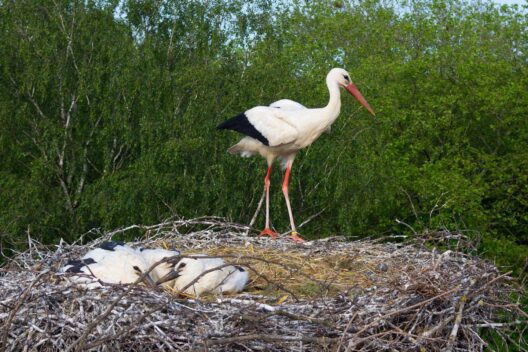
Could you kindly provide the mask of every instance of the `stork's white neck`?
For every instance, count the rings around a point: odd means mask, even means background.
[[[327,76],[326,81],[329,92],[329,101],[327,105],[324,109],[326,110],[326,116],[330,122],[330,124],[333,123],[338,116],[340,112],[341,104],[340,93],[340,89],[338,83],[333,79],[329,76]]]

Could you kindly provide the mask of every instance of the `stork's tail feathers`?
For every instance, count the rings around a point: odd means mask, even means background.
[[[231,154],[237,154],[243,152],[242,148],[237,144],[236,144],[232,146],[226,151]]]
[[[231,154],[239,154],[243,157],[250,157],[254,155],[255,154],[245,149],[243,145],[240,145],[243,143],[237,143],[229,148],[227,151]]]
[[[227,120],[215,127],[220,130],[225,129],[233,130],[245,135],[253,138],[268,146],[269,142],[255,127],[248,119],[248,117],[243,113]]]
[[[261,134],[257,131],[254,128],[249,122],[244,114],[240,114],[225,121],[216,127],[216,128],[220,130],[225,129],[229,129],[234,130],[247,135],[260,137],[263,138]],[[249,152],[245,146],[247,144],[246,137],[238,143],[230,147],[227,151],[231,154],[239,154],[244,157],[249,157],[255,154]]]

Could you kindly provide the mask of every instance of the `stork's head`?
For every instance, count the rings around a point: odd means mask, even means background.
[[[172,264],[171,270],[165,273],[166,274],[157,279],[157,284],[164,284],[172,287],[175,283],[173,281],[179,278],[183,275],[189,276],[189,275],[193,278],[201,274],[205,269],[205,261],[202,259],[195,258],[195,256],[205,256],[202,254],[197,254],[192,256],[194,257],[183,258],[179,260],[174,264]]]
[[[180,255],[180,252],[176,250],[154,249],[145,249],[141,248],[140,251],[141,256],[145,259],[149,267],[158,262],[166,258],[174,257]],[[155,280],[157,280],[171,272],[174,268],[174,264],[169,262],[165,262],[158,265],[152,270],[151,275]]]
[[[353,84],[347,71],[341,68],[334,68],[327,74],[327,83],[330,84],[336,82],[339,86],[344,88],[352,95],[373,115],[375,115],[375,113],[366,100],[362,95],[356,86]]]

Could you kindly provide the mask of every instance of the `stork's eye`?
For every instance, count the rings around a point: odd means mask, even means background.
[[[348,75],[344,75],[345,80],[350,81],[350,79]]]

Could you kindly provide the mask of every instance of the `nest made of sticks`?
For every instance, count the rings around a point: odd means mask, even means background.
[[[63,243],[51,249],[28,239],[30,249],[13,257],[0,271],[0,348],[13,351],[24,350],[62,351],[85,350],[173,350],[242,351],[255,350],[278,351],[302,350],[355,351],[438,351],[477,351],[510,346],[519,349],[527,349],[524,338],[527,316],[516,301],[524,292],[507,274],[502,274],[491,263],[455,250],[440,251],[409,243],[383,243],[372,240],[348,242],[341,238],[331,238],[297,245],[286,239],[272,240],[248,235],[247,227],[212,218],[173,220],[151,226],[132,226],[103,234],[94,230],[87,235],[99,237],[84,245]],[[129,285],[106,285],[101,289],[87,290],[71,284],[57,271],[70,258],[77,258],[103,241],[114,239],[133,229],[141,229],[143,236],[130,244],[134,246],[179,248],[184,254],[201,253],[222,257],[225,261],[247,267],[251,274],[250,283],[243,293],[235,296],[191,298],[137,284]],[[442,236],[447,239],[451,234],[446,232]]]

